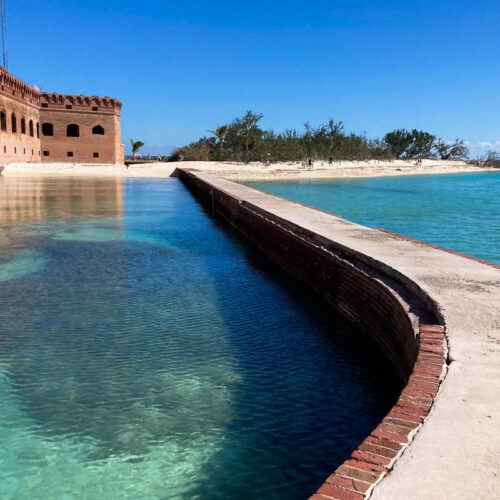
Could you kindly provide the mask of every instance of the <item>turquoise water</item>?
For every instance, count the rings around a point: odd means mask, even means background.
[[[319,181],[259,182],[245,183],[256,188],[340,215],[346,219],[371,227],[376,226],[482,259],[500,264],[500,172],[476,173],[345,179]]]
[[[379,421],[396,397],[391,375],[372,362],[369,351],[354,347],[365,344],[347,324],[326,310],[316,300],[279,273],[227,229],[209,218],[177,179],[125,181],[62,179],[0,179],[0,499],[303,499],[310,495]]]

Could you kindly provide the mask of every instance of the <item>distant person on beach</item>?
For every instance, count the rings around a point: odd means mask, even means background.
[[[329,166],[331,167],[333,164],[333,157],[330,157],[328,163]]]
[[[313,161],[311,157],[309,157],[307,162],[308,168],[309,170],[313,168]]]
[[[151,160],[151,155],[152,154],[148,153],[147,158],[149,160]]]
[[[265,166],[268,167],[270,166],[270,156],[271,156],[269,152],[267,155],[266,162]]]
[[[306,168],[306,164],[305,160],[302,160],[301,163],[301,168],[305,169]]]
[[[157,157],[158,160],[156,161],[161,162],[162,161],[162,157],[159,153]]]

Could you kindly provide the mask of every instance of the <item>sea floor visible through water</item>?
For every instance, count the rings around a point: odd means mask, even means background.
[[[112,180],[105,178],[0,178],[0,499],[303,499],[310,495],[380,421],[398,395],[393,376],[352,328],[302,288],[276,270],[228,228],[208,216],[177,179]]]
[[[257,182],[245,182],[249,186],[339,215],[348,220],[370,227],[379,227],[481,259],[500,264],[500,171],[471,173],[420,175],[396,177],[382,177],[305,181]]]

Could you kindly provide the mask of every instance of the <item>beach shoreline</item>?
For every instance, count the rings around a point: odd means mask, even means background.
[[[132,165],[128,167],[124,165],[45,163],[22,163],[8,165],[3,172],[3,176],[62,176],[95,177],[146,178],[169,178],[178,167],[201,170],[223,178],[238,181],[270,181],[313,180],[345,178],[353,178],[439,174],[498,171],[500,169],[480,167],[462,161],[440,160],[423,160],[419,165],[414,161],[397,160],[391,161],[370,160],[372,161],[349,161],[335,162],[330,166],[327,162],[321,161],[316,162],[311,170],[303,169],[299,163],[285,162],[272,164],[268,167],[260,163],[252,163],[248,164],[227,162],[157,162]]]

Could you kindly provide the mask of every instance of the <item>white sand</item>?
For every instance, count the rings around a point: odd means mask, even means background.
[[[193,162],[149,163],[133,165],[127,168],[123,165],[50,163],[37,164],[29,163],[8,165],[3,172],[3,176],[98,176],[132,178],[138,177],[149,178],[169,177],[177,167],[200,169],[231,180],[276,180],[321,179],[352,177],[367,177],[470,172],[499,170],[491,168],[480,168],[461,161],[437,160],[424,160],[421,165],[417,165],[415,161],[406,161],[402,160],[386,161],[370,160],[372,161],[348,161],[336,162],[330,167],[326,162],[316,161],[312,170],[302,169],[300,163],[277,163],[267,167],[261,163],[246,164],[226,162]]]

